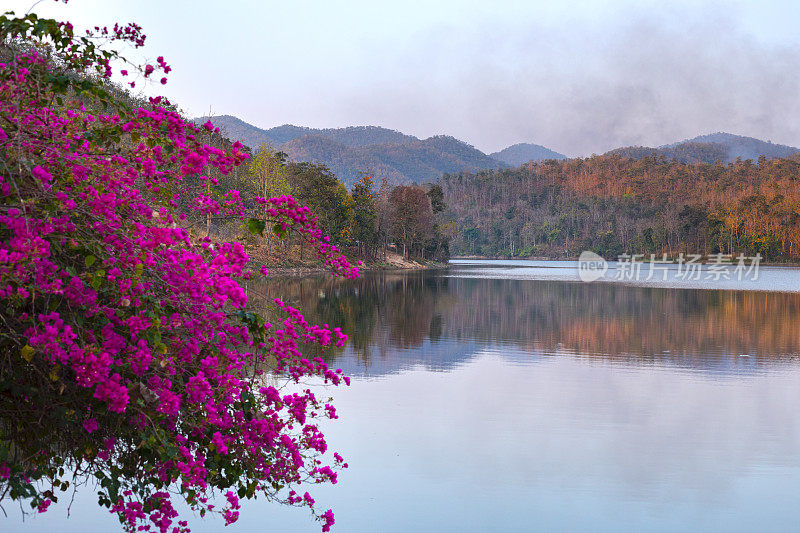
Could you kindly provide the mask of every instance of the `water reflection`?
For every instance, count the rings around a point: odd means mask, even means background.
[[[340,419],[324,429],[332,449],[339,451],[351,462],[336,486],[315,487],[314,496],[323,508],[335,508],[339,533],[592,531],[709,532],[795,531],[800,520],[800,327],[800,294],[676,289],[529,279],[519,274],[481,279],[463,269],[447,272],[375,273],[350,283],[324,279],[287,280],[249,288],[253,307],[263,307],[268,298],[280,297],[297,305],[315,322],[341,325],[352,338],[347,348],[324,355],[356,378],[351,386],[332,390]],[[63,511],[51,511],[27,524],[14,523],[10,529],[24,533],[110,531],[116,528],[107,512],[98,510],[88,490],[77,499],[72,518],[65,521]],[[240,522],[230,528],[231,533],[264,531],[319,532],[304,510],[283,508],[260,501],[246,503]],[[195,533],[220,532],[220,520],[191,520]],[[782,269],[782,286],[800,285],[800,270]]]
[[[800,293],[783,293],[638,287],[616,284],[567,283],[560,281],[464,278],[441,272],[370,273],[352,283],[326,279],[286,280],[263,288],[268,298],[281,297],[300,307],[311,321],[341,325],[352,339],[347,349],[326,355],[330,360],[356,374],[380,375],[423,363],[429,369],[447,370],[473,356],[477,347],[510,346],[517,350],[505,350],[509,357],[522,362],[553,354],[579,356],[635,364],[674,365],[717,372],[755,371],[797,360],[800,346]]]

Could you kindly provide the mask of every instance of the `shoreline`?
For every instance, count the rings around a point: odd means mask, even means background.
[[[389,272],[426,270],[447,268],[449,264],[435,262],[425,263],[421,263],[414,261],[405,261],[401,263],[388,262],[390,263],[366,264],[358,265],[359,272],[376,272],[380,271]],[[321,267],[306,267],[302,266],[292,267],[278,267],[272,268],[267,265],[268,275],[273,275],[287,277],[296,277],[324,275],[330,272],[326,269]]]
[[[449,260],[506,260],[529,261],[540,261],[544,262],[549,261],[555,262],[560,261],[567,261],[578,262],[580,258],[576,257],[555,258],[539,256],[523,257],[493,256],[461,255],[457,256],[452,256]],[[760,266],[783,267],[800,267],[800,262],[783,262],[762,261],[758,262]],[[698,264],[706,265],[710,262],[704,261]],[[649,260],[640,262],[642,264],[649,264]],[[609,262],[617,262],[614,260],[605,260]],[[735,265],[735,263],[730,264]]]

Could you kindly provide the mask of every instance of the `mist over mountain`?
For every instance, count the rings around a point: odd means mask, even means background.
[[[800,150],[799,148],[774,143],[750,137],[731,134],[723,132],[718,132],[711,134],[703,135],[672,145],[673,146],[690,143],[712,143],[725,146],[728,150],[726,162],[731,162],[738,157],[743,160],[750,159],[757,160],[762,154],[768,159],[789,157]]]
[[[728,159],[729,148],[723,144],[719,143],[687,142],[679,144],[657,148],[636,146],[618,148],[606,153],[610,155],[616,155],[633,159],[640,159],[648,156],[657,157],[663,157],[668,160],[673,160],[685,163],[703,163],[714,164],[718,162],[727,163]]]
[[[797,153],[800,149],[794,147],[772,143],[754,138],[722,132],[718,132],[701,136],[656,148],[635,146],[616,149],[606,153],[637,159],[647,156],[662,156],[669,160],[674,160],[686,163],[706,163],[713,164],[719,162],[725,164],[733,162],[738,158],[745,160],[749,159],[757,161],[762,155],[768,159],[785,158]]]
[[[492,158],[509,165],[516,167],[531,161],[537,161],[549,159],[554,159],[559,160],[568,158],[566,156],[540,145],[527,143],[518,143],[495,153],[489,154]]]

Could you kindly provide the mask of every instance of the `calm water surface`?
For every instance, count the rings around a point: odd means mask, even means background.
[[[331,448],[342,452],[351,464],[335,487],[319,487],[314,494],[322,509],[335,508],[338,532],[541,531],[796,531],[800,525],[800,292],[800,269],[761,267],[759,280],[677,286],[675,280],[641,285],[576,282],[575,263],[463,262],[441,272],[371,273],[354,282],[310,280],[280,282],[262,290],[300,306],[311,320],[341,325],[352,338],[347,348],[327,357],[354,377],[351,388],[333,390],[340,418],[327,429]],[[23,525],[15,521],[11,531],[116,531],[116,520],[95,509],[91,495],[79,496],[68,521],[60,507]],[[226,532],[319,532],[303,509],[280,508],[258,501],[246,503],[240,522]],[[223,531],[221,520],[191,520],[197,532]]]

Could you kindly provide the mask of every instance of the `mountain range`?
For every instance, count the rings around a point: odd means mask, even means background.
[[[377,181],[384,177],[395,183],[422,183],[436,181],[442,174],[516,167],[531,161],[568,159],[565,155],[536,144],[520,143],[491,154],[486,154],[465,142],[450,136],[439,135],[423,139],[397,131],[377,126],[356,126],[320,129],[290,125],[284,125],[266,129],[259,128],[231,115],[194,118],[195,123],[203,123],[209,120],[233,140],[239,140],[254,150],[264,144],[287,154],[290,160],[325,164],[348,186],[359,179],[361,172],[370,172]],[[637,159],[647,156],[658,156],[690,163],[730,163],[738,158],[756,160],[762,155],[768,158],[786,157],[797,153],[800,149],[754,138],[719,132],[657,147],[630,146],[616,149],[606,153]]]
[[[254,150],[264,144],[286,153],[291,160],[326,164],[347,186],[358,180],[361,172],[370,172],[378,180],[385,177],[396,183],[421,183],[435,181],[442,174],[517,166],[531,160],[552,159],[565,159],[564,155],[535,144],[518,144],[496,153],[488,155],[465,142],[450,136],[440,135],[422,139],[393,130],[375,126],[358,126],[318,129],[288,125],[263,130],[231,115],[195,118],[195,123],[203,123],[209,120],[233,140],[239,140]]]

